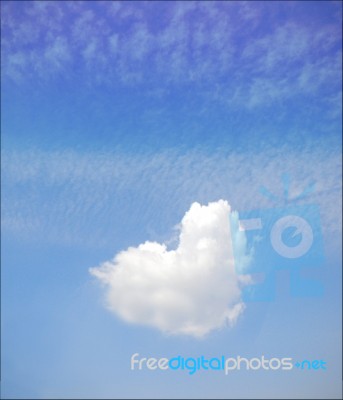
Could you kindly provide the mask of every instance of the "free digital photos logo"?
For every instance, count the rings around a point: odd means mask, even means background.
[[[183,357],[179,355],[175,357],[169,358],[139,357],[139,353],[136,353],[131,356],[131,360],[130,364],[131,370],[155,370],[188,371],[190,376],[200,371],[222,371],[227,375],[231,372],[235,371],[248,370],[254,371],[258,370],[273,371],[279,370],[290,371],[294,368],[305,370],[325,371],[327,368],[325,360],[309,360],[295,361],[290,357],[278,358],[276,357],[268,358],[263,355],[260,357],[247,358],[239,356],[235,357],[224,357],[226,356],[207,358],[203,356],[197,357]]]

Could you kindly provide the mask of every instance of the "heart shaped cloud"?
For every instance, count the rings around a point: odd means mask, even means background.
[[[241,287],[250,280],[249,276],[236,274],[231,240],[235,240],[235,249],[239,249],[241,254],[235,253],[235,258],[249,263],[249,256],[246,252],[244,231],[238,229],[238,214],[231,209],[227,201],[220,200],[201,207],[200,203],[193,203],[181,221],[178,247],[174,250],[168,250],[166,245],[148,241],[136,247],[131,247],[117,254],[113,259],[96,268],[91,268],[90,272],[107,286],[107,304],[109,309],[128,322],[153,326],[168,334],[183,334],[200,337],[215,329],[225,326],[232,326],[244,309],[244,304],[241,299]]]

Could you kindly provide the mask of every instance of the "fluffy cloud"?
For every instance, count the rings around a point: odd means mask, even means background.
[[[215,329],[234,324],[244,309],[244,304],[241,299],[241,288],[250,278],[236,273],[231,241],[236,243],[240,253],[236,258],[245,263],[250,261],[246,253],[245,236],[238,228],[238,214],[232,211],[227,201],[221,200],[204,206],[194,202],[181,221],[178,247],[174,250],[167,250],[166,245],[148,241],[136,247],[131,247],[115,256],[113,260],[107,262],[89,271],[107,286],[107,304],[109,309],[128,322],[153,326],[168,334],[183,334],[200,337]],[[234,222],[229,224],[229,217]]]

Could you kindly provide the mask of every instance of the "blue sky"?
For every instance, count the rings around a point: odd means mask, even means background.
[[[328,2],[5,2],[1,3],[2,21],[2,372],[1,390],[3,398],[131,398],[180,398],[184,397],[251,398],[339,398],[341,394],[341,181],[341,2]],[[121,251],[149,240],[177,247],[177,226],[194,201],[204,205],[223,199],[239,212],[285,205],[272,203],[258,191],[262,185],[283,198],[282,174],[291,177],[290,196],[294,197],[315,180],[317,189],[298,204],[318,204],[326,260],[318,275],[326,290],[320,298],[292,298],[287,291],[287,271],[279,272],[277,298],[273,303],[249,303],[234,327],[214,330],[202,339],[181,335],[168,335],[153,327],[129,324],[104,308],[104,290],[89,272]],[[130,371],[130,356],[137,352],[144,356],[204,355],[287,356],[297,359],[322,358],[328,362],[328,371],[295,371],[271,374],[244,372],[228,376],[212,372],[192,376],[179,372]]]

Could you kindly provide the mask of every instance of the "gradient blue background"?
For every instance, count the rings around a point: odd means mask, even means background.
[[[9,398],[341,398],[341,392],[341,74],[342,4],[338,2],[40,2],[2,2],[2,169],[1,396]],[[271,303],[250,303],[236,327],[215,332],[201,340],[184,337],[168,337],[153,329],[126,324],[103,308],[103,292],[87,271],[125,248],[150,240],[167,241],[173,236],[173,229],[194,200],[206,204],[224,197],[238,211],[276,206],[259,194],[261,184],[282,197],[281,175],[288,172],[295,195],[315,180],[318,189],[300,204],[311,202],[320,206],[325,256],[325,264],[318,277],[326,288],[323,298],[293,298],[289,295],[287,270],[277,274],[277,299]],[[191,376],[183,372],[130,371],[130,356],[137,352],[150,357],[201,356],[291,357],[295,359],[326,359],[329,370],[280,372],[242,371],[226,376],[220,372],[201,372]]]

